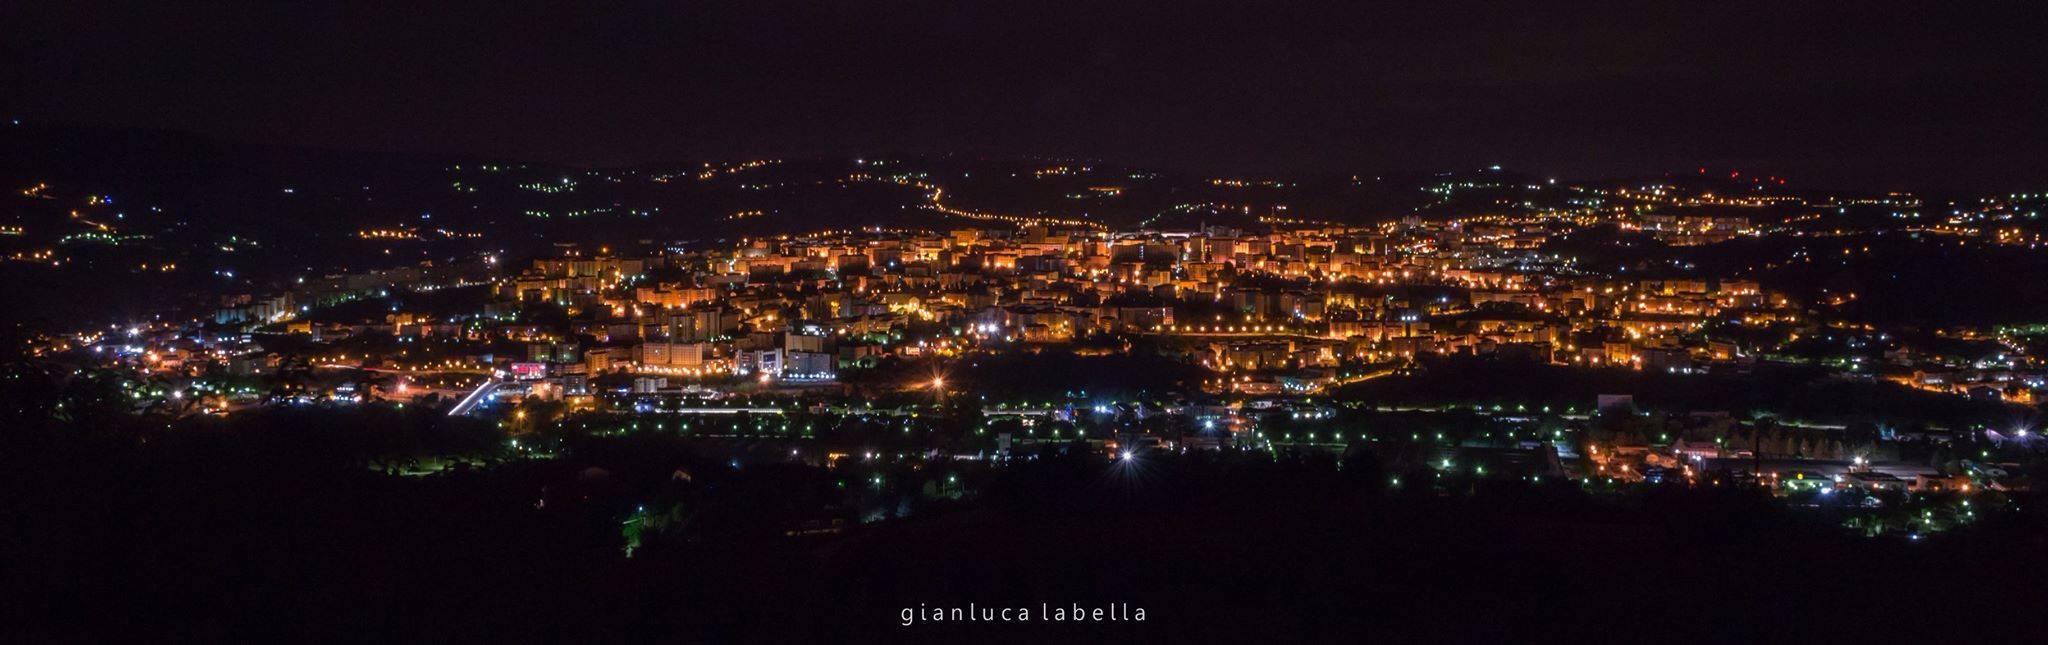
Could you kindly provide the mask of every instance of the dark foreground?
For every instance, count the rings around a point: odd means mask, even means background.
[[[4,476],[8,642],[98,641],[113,637],[213,641],[364,640],[394,642],[798,641],[1080,638],[1084,640],[1514,642],[1563,639],[1781,642],[1872,634],[1894,639],[2017,632],[2038,618],[2048,576],[2048,546],[2031,511],[1921,541],[1855,538],[1759,494],[1729,489],[1592,492],[1568,483],[1475,482],[1389,490],[1363,475],[1308,460],[1222,464],[1158,455],[1134,467],[1088,457],[1052,458],[1008,471],[974,498],[832,536],[746,539],[707,535],[650,543],[625,559],[615,517],[563,501],[559,475],[584,466],[570,461],[414,478],[325,466],[267,447],[262,459],[232,445],[93,457],[60,444],[15,450]],[[1143,608],[1144,622],[904,623],[904,611],[969,605],[985,607]],[[537,510],[535,492],[552,487],[554,506]]]

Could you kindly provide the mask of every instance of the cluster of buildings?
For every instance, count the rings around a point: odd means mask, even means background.
[[[1508,355],[1561,364],[1622,367],[1678,373],[1743,368],[1782,342],[1824,333],[1868,331],[1825,320],[1814,308],[1751,280],[1588,270],[1575,258],[1542,252],[1545,242],[1582,228],[1571,218],[1493,216],[1429,222],[1412,218],[1376,227],[1321,227],[1259,232],[1204,226],[1194,230],[1106,232],[1090,227],[1037,224],[1008,229],[964,228],[946,231],[862,229],[746,239],[730,245],[625,253],[567,245],[520,268],[500,271],[495,256],[462,265],[412,267],[302,280],[285,292],[228,297],[211,317],[209,330],[283,332],[330,344],[368,335],[444,345],[438,353],[415,343],[394,354],[326,357],[358,365],[511,368],[522,378],[562,379],[560,392],[585,392],[589,378],[618,371],[673,380],[740,377],[781,385],[832,382],[840,370],[889,358],[954,357],[987,345],[1061,345],[1101,338],[1148,338],[1215,373],[1210,391],[1255,394],[1313,392],[1362,372],[1357,367],[1406,363],[1428,354]],[[490,296],[467,312],[417,311],[395,304],[380,319],[316,322],[309,312],[350,301],[466,286],[486,288]],[[1743,230],[1730,217],[1656,217],[1629,220],[1641,229],[1691,235]],[[2003,387],[1987,396],[2030,401],[2040,368],[2015,352],[2015,360],[1993,366]],[[1931,389],[1969,378],[1895,349],[1904,367],[1892,379]],[[262,371],[262,360],[241,359],[237,369]]]
[[[554,342],[583,338],[579,361],[591,373],[621,370],[691,376],[727,373],[827,381],[837,367],[893,356],[953,355],[988,343],[1061,344],[1106,334],[1154,337],[1223,375],[1223,389],[1308,389],[1340,379],[1341,366],[1411,360],[1422,354],[1515,354],[1540,360],[1685,372],[1752,359],[1755,348],[1731,341],[1698,341],[1694,333],[1717,321],[1758,327],[1801,323],[1808,311],[1748,280],[1620,278],[1578,270],[1573,259],[1541,254],[1532,248],[1560,230],[1556,221],[1475,220],[1440,223],[1408,222],[1370,229],[1324,228],[1262,233],[1220,228],[1119,233],[1053,226],[925,232],[866,230],[747,240],[731,247],[633,257],[568,250],[495,282],[495,296],[510,305],[556,305],[574,313],[568,333]]]

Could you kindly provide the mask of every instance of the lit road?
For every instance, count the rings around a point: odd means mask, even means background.
[[[462,416],[467,414],[483,401],[487,400],[492,392],[500,383],[494,378],[485,381],[474,390],[460,400],[449,412],[448,416]]]

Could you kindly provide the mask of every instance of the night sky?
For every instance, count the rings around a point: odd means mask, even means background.
[[[816,0],[800,2],[317,3],[196,8],[180,3],[17,2],[0,9],[0,114],[37,122],[181,129],[249,141],[608,165],[740,156],[867,152],[943,152],[1069,156],[1223,172],[1428,171],[1498,165],[1562,177],[1645,175],[1709,166],[1791,177],[1795,186],[1888,189],[2040,190],[2048,180],[2048,43],[2024,4],[1995,9],[1961,3],[1666,3],[1563,10],[1522,3],[1470,8],[1432,2],[1276,7],[1279,3],[921,3]]]

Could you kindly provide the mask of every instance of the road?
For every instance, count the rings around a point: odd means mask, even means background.
[[[487,400],[492,392],[498,387],[499,383],[498,379],[492,378],[485,381],[458,402],[449,412],[448,416],[462,416],[467,414],[483,401]]]

